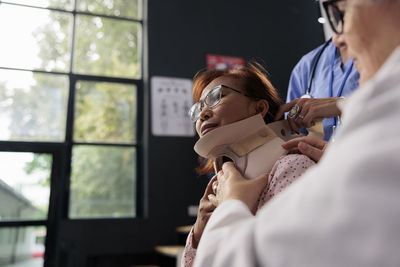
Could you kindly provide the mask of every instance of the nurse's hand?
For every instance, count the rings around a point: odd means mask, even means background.
[[[268,179],[269,175],[268,173],[260,175],[260,176],[254,179],[249,180],[244,178],[241,174],[236,168],[232,162],[227,162],[223,164],[222,169],[217,175],[218,179],[217,194],[215,195],[209,195],[209,199],[217,206],[226,201],[231,199],[235,199],[240,200],[246,204],[251,212],[255,214],[257,207],[259,197],[262,191],[268,183]]]
[[[197,218],[195,223],[193,227],[193,233],[192,246],[196,249],[200,240],[205,227],[212,213],[216,207],[208,198],[208,195],[213,194],[213,188],[212,190],[213,183],[217,181],[217,176],[214,176],[210,181],[207,186],[204,194],[200,201],[199,206]]]
[[[343,98],[337,97],[332,97],[330,98],[298,98],[286,104],[281,105],[280,109],[275,117],[275,120],[279,120],[285,112],[289,112],[289,115],[292,109],[298,112],[292,112],[293,117],[288,115],[287,119],[293,131],[299,132],[301,127],[311,128],[315,124],[314,120],[315,121],[319,119],[336,117],[341,115],[341,112],[337,105],[338,102],[343,100]],[[296,110],[296,104],[298,108]]]
[[[289,153],[300,153],[305,155],[312,159],[316,162],[320,162],[319,161],[324,153],[326,148],[328,144],[326,141],[315,138],[308,136],[304,136],[306,137],[301,137],[293,139],[281,145],[284,149],[289,150]]]

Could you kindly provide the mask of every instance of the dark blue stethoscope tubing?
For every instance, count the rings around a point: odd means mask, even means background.
[[[336,48],[335,52],[332,59],[331,72],[330,82],[329,89],[330,93],[330,97],[333,97],[333,90],[334,66],[336,56],[337,52],[338,49]],[[340,86],[336,97],[340,97],[341,96],[346,82],[351,72],[354,63],[352,62],[345,74],[345,76]],[[337,119],[335,116],[333,119],[333,125],[336,126],[337,126]]]
[[[332,59],[331,67],[331,71],[330,82],[329,87],[330,97],[333,97],[333,87],[334,71],[335,59],[338,51],[337,47],[336,49]],[[344,77],[340,86],[336,97],[340,97],[342,95],[343,89],[348,78],[353,67],[353,64],[355,63],[352,62],[345,74],[345,77]]]
[[[316,58],[316,60],[313,66],[309,81],[308,88],[307,87],[306,95],[312,96],[310,95],[313,80],[318,63],[322,54],[326,49],[329,44],[331,43],[332,39],[329,39],[324,45],[319,52]],[[334,60],[336,56],[337,50],[335,50],[332,61],[331,69],[330,86],[329,90],[330,94],[330,97],[333,97],[333,72]],[[344,86],[349,76],[353,66],[353,62],[346,73],[339,90],[338,93],[337,97],[341,96]],[[336,127],[337,126],[337,122],[336,118],[333,118],[333,123]]]
[[[312,85],[315,74],[316,69],[319,62],[320,58],[322,54],[326,49],[328,45],[332,42],[332,39],[327,40],[317,55],[316,60],[312,68],[312,71],[309,80],[308,87],[306,93],[306,95],[310,95]]]

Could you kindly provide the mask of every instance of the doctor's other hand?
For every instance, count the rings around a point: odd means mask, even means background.
[[[305,137],[301,137],[293,139],[281,145],[284,149],[289,150],[289,153],[292,153],[303,154],[314,160],[315,162],[319,162],[319,161],[324,153],[328,143],[327,141],[322,140],[309,136],[303,136]]]
[[[343,98],[337,97],[330,97],[326,98],[298,98],[286,104],[281,105],[279,110],[276,116],[275,115],[275,120],[279,120],[285,112],[289,112],[287,119],[293,131],[299,132],[301,127],[309,128],[313,126],[315,121],[319,119],[335,117],[341,115],[341,112],[337,105],[338,102],[343,100]]]
[[[213,194],[213,188],[212,190],[213,183],[217,181],[217,176],[215,175],[210,181],[207,186],[204,194],[200,200],[198,211],[198,213],[196,221],[193,227],[193,240],[192,244],[193,248],[197,248],[198,244],[200,240],[205,227],[213,211],[215,210],[216,206],[208,199],[208,195]]]
[[[209,196],[210,200],[217,206],[228,200],[233,199],[241,200],[243,202],[248,206],[250,211],[254,214],[257,208],[258,200],[261,193],[267,184],[269,175],[268,173],[260,175],[260,176],[254,179],[249,180],[243,177],[241,173],[237,170],[233,162],[227,162],[223,164],[222,169],[217,175],[218,179],[217,194]]]

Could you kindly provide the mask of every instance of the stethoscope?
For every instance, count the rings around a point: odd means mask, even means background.
[[[311,94],[311,89],[316,69],[320,60],[321,55],[332,41],[332,39],[329,39],[323,46],[317,55],[316,60],[313,66],[308,85],[306,93],[300,98],[313,98]],[[333,97],[333,89],[334,69],[335,61],[338,50],[338,48],[336,48],[332,58],[331,63],[329,87],[329,93],[330,93],[329,97]],[[352,70],[353,66],[354,63],[352,62],[345,74],[345,75],[340,86],[336,97],[341,97],[345,84]],[[333,118],[333,124],[336,128],[337,125],[337,117]]]

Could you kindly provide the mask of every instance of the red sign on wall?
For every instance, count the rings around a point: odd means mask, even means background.
[[[243,58],[239,57],[235,57],[219,55],[211,54],[207,54],[206,56],[207,68],[210,69],[232,69],[232,68],[245,65],[245,61]]]

